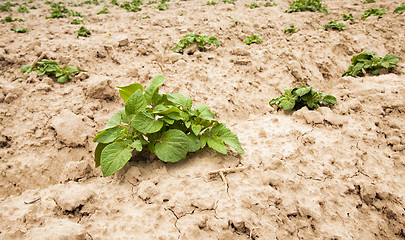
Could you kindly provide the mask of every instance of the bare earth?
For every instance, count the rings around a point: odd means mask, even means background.
[[[17,7],[12,8],[13,18],[22,18],[26,21],[0,24],[0,239],[260,239],[405,239],[405,14],[393,14],[393,10],[403,2],[396,0],[377,0],[367,5],[355,0],[331,0],[323,3],[329,10],[329,15],[319,12],[284,13],[291,1],[276,0],[279,6],[263,7],[265,1],[255,1],[261,8],[250,9],[245,6],[254,0],[237,0],[235,5],[220,2],[214,6],[207,6],[205,0],[171,0],[167,10],[161,12],[145,2],[140,12],[130,12],[113,5],[109,6],[109,14],[96,15],[105,4],[77,7],[65,6],[86,15],[85,26],[92,34],[87,38],[77,38],[75,31],[81,26],[69,24],[75,18],[48,19],[50,6],[41,1],[32,2],[39,8],[26,13],[17,13]],[[100,168],[94,168],[92,139],[110,117],[124,105],[114,87],[137,82],[148,86],[152,78],[163,73],[167,80],[160,90],[165,93],[182,93],[215,111],[218,120],[225,123],[238,135],[246,154],[240,155],[230,149],[227,156],[205,148],[174,164],[140,158],[134,159],[112,177],[103,178]],[[307,83],[322,92],[336,96],[339,103],[331,108],[322,107],[314,111],[305,109],[292,113],[274,110],[267,103],[286,88]],[[341,77],[349,65],[351,57],[367,49],[381,56],[389,53],[398,55],[401,59],[392,73],[358,78]],[[59,84],[46,76],[38,77],[35,71],[25,76],[19,72],[22,65],[31,64],[42,52],[61,64],[79,67],[89,72],[80,74],[67,84]],[[222,45],[192,55],[172,53],[172,49],[184,35],[190,32],[216,36]],[[328,22],[340,18],[343,13],[353,13],[355,22],[347,22],[347,30],[341,31],[318,29]],[[363,21],[359,20],[363,11],[372,7],[388,8],[384,18],[370,17]],[[247,45],[242,42],[246,35],[260,34],[263,43]],[[299,31],[291,35],[283,34],[283,28],[291,25],[299,26]],[[223,178],[209,172],[235,167],[236,172],[225,173]],[[28,33],[14,33],[10,28],[29,27]],[[0,12],[0,20],[4,19],[11,12]]]

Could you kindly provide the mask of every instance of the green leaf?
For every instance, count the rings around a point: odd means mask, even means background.
[[[68,76],[70,75],[66,74],[62,76],[58,78],[57,77],[57,82],[61,83],[65,83],[69,81],[69,80]]]
[[[291,99],[293,98],[289,99],[285,99],[281,100],[280,105],[281,109],[282,107],[283,109],[288,111],[293,109],[295,105],[295,99]]]
[[[138,90],[142,90],[140,91],[143,92],[143,87],[142,85],[138,83],[134,83],[126,86],[121,87],[119,86],[115,86],[120,89],[119,90],[120,97],[126,102],[129,97],[135,92]]]
[[[330,104],[337,104],[337,101],[335,97],[331,95],[326,95],[323,97],[323,101]]]
[[[310,92],[312,88],[310,87],[301,87],[299,88],[294,91],[295,95],[299,96],[300,97],[301,97]]]
[[[201,148],[201,144],[199,138],[199,137],[192,133],[191,133],[187,135],[188,139],[188,143],[189,147],[188,152],[194,152],[200,149]]]
[[[225,154],[227,154],[227,150],[225,145],[221,138],[217,137],[218,136],[214,136],[211,138],[206,138],[208,146],[213,149],[220,153]]]
[[[242,154],[246,153],[245,152],[242,147],[236,134],[231,131],[231,130],[227,128],[225,124],[222,123],[215,126],[211,129],[211,132],[212,136],[216,136],[220,138],[224,143],[235,149],[238,153]]]
[[[21,68],[21,72],[23,73],[27,73],[27,74],[31,72],[33,68],[31,65],[25,65]]]
[[[186,157],[187,153],[189,149],[189,142],[188,138],[186,134],[180,130],[172,129],[163,133],[161,139],[155,145],[155,152],[158,158],[165,162],[176,162]]]
[[[139,139],[133,142],[129,145],[131,148],[137,150],[135,151],[141,152],[143,147],[142,148],[142,143]]]
[[[163,126],[163,121],[159,119],[155,120],[153,115],[145,112],[138,112],[133,118],[131,122],[131,127],[132,127],[139,131],[143,133],[154,133],[159,131]]]
[[[383,59],[384,62],[388,62],[391,65],[396,65],[399,61],[400,60],[399,57],[393,54],[387,54]]]
[[[132,155],[130,147],[123,143],[119,142],[115,142],[108,145],[102,150],[100,163],[101,165],[103,176],[106,177],[111,175],[115,173],[119,170],[123,168],[125,165],[130,159]]]
[[[178,93],[174,93],[176,94],[168,94],[166,95],[168,100],[175,106],[177,107],[181,107],[184,109],[191,109],[192,105],[192,99],[183,95],[184,94]]]
[[[144,111],[146,109],[147,105],[146,101],[141,90],[139,89],[138,88],[127,100],[125,106],[125,111],[127,115],[128,116],[129,116],[138,112]]]
[[[107,129],[115,127],[121,124],[121,114],[122,113],[118,112],[116,113],[109,119],[104,128],[104,130]]]
[[[203,126],[199,125],[192,124],[191,127],[192,132],[197,136],[198,136],[202,129],[202,127]]]
[[[115,127],[100,131],[93,140],[94,142],[105,143],[110,143],[114,141],[119,138],[124,136],[123,132],[124,128],[120,126],[117,126]]]
[[[282,95],[278,97],[273,99],[269,102],[269,105],[273,105],[280,101],[280,100],[284,98]]]
[[[99,143],[98,143],[95,150],[94,155],[95,165],[96,169],[99,165],[100,167],[100,162],[102,150],[109,144]]]
[[[201,118],[201,119],[208,120],[215,120],[215,115],[207,106],[200,104],[196,104],[195,107],[198,113],[197,116]]]
[[[152,102],[152,97],[153,99],[154,94],[158,92],[159,88],[164,82],[165,81],[164,76],[161,75],[154,77],[151,84],[145,90],[145,94],[144,96],[148,104]]]

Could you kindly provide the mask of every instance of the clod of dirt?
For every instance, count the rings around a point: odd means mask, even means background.
[[[130,45],[129,44],[129,42],[128,38],[123,38],[125,39],[120,40],[118,44],[118,47],[122,47]]]
[[[108,99],[113,98],[115,94],[115,90],[114,89],[111,85],[111,81],[112,80],[107,77],[103,76],[92,76],[86,81],[88,82],[87,86],[86,95],[87,95],[93,98],[100,99]]]
[[[86,124],[83,121],[83,117],[75,114],[71,111],[67,109],[62,110],[60,114],[52,118],[50,125],[52,127],[56,130],[57,134],[57,139],[65,144],[70,147],[75,147],[85,145],[87,137],[87,134],[89,131]]]
[[[25,239],[33,239],[54,240],[63,240],[67,239],[76,240],[86,240],[93,239],[86,232],[83,226],[77,223],[64,219],[53,219],[46,222],[43,227],[34,228],[28,231],[25,236]]]
[[[83,186],[76,183],[72,183],[66,188],[62,189],[59,191],[55,193],[54,199],[58,206],[64,211],[73,211],[81,206],[85,206],[92,199],[95,194],[93,190],[88,188],[87,186]]]
[[[158,188],[152,181],[148,180],[146,181],[144,181],[139,184],[138,192],[139,196],[142,200],[147,201],[149,200],[160,193]]]

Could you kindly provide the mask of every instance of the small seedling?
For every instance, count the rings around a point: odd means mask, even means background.
[[[109,10],[106,8],[103,9],[97,12],[97,15],[101,14],[105,14],[109,13]]]
[[[364,72],[369,73],[373,75],[377,75],[381,74],[382,70],[387,69],[389,73],[395,66],[399,62],[400,58],[393,54],[388,54],[383,57],[379,57],[372,52],[367,50],[366,50],[359,54],[355,56],[351,59],[352,65],[350,65],[347,71],[342,75],[343,77],[348,76],[357,77],[361,77],[365,75]]]
[[[195,43],[196,43],[200,51],[205,51],[205,45],[209,45],[213,44],[217,46],[221,45],[215,36],[208,37],[204,35],[200,35],[195,33],[191,33],[184,36],[175,47],[172,51],[179,53],[183,53],[184,48],[185,48]]]
[[[79,30],[75,31],[78,35],[78,37],[87,37],[91,35],[91,32],[83,26],[81,26]]]
[[[353,21],[354,20],[354,16],[350,13],[349,15],[345,14],[342,14],[343,21],[348,21],[349,20]]]
[[[24,22],[24,20],[19,18],[12,18],[11,15],[6,17],[5,17],[3,21],[2,20],[2,24],[4,24],[10,22],[17,22],[15,21],[20,22]]]
[[[50,9],[51,15],[51,16],[46,17],[47,19],[52,18],[65,18],[68,16],[65,14],[69,13],[69,11],[66,7],[59,4],[52,3],[51,6],[52,8]]]
[[[135,4],[131,3],[127,1],[124,1],[120,6],[120,8],[124,8],[125,9],[129,12],[137,12],[142,10],[142,8]]]
[[[37,63],[35,66],[27,65],[26,65],[21,68],[21,72],[27,74],[33,71],[38,71],[38,76],[47,75],[51,77],[55,77],[59,83],[65,83],[72,79],[73,78],[73,74],[81,72],[85,72],[87,71],[74,67],[70,66],[66,66],[62,68],[60,68],[58,63],[57,62],[52,60],[42,59],[42,61]]]
[[[367,0],[362,3],[364,4],[375,3],[375,0]]]
[[[168,9],[168,6],[170,6],[166,3],[159,3],[155,8],[161,11]]]
[[[116,0],[111,0],[110,3],[112,5],[114,5],[119,6],[119,2]]]
[[[30,29],[28,28],[16,28],[14,29],[10,29],[13,31],[17,33],[25,33]]]
[[[125,166],[135,152],[148,152],[154,154],[163,162],[175,163],[186,157],[189,152],[195,152],[207,146],[223,154],[227,154],[227,145],[235,149],[238,153],[243,154],[243,149],[236,134],[226,127],[226,125],[215,120],[215,115],[207,106],[200,104],[192,105],[192,99],[180,93],[170,94],[159,94],[159,88],[164,82],[164,76],[157,76],[152,81],[151,85],[144,89],[142,85],[137,83],[122,87],[118,87],[121,98],[126,102],[125,107],[111,117],[104,129],[99,132],[92,141],[98,142],[95,152],[95,167],[100,166],[104,177],[112,175]]]
[[[5,2],[4,4],[0,4],[0,12],[11,11],[12,11],[11,7],[17,6],[19,4],[15,3]]]
[[[249,5],[247,5],[245,6],[251,9],[258,8],[261,7],[256,3],[254,2]]]
[[[291,25],[293,26],[287,27],[284,28],[284,33],[287,33],[292,34],[297,32],[295,31],[299,28],[298,27]]]
[[[150,19],[150,16],[148,14],[147,16],[140,18],[140,20],[149,19]]]
[[[290,13],[292,12],[311,11],[313,12],[318,11],[328,14],[326,7],[322,6],[322,0],[297,0],[290,4],[289,10],[288,8],[286,11],[286,12]]]
[[[212,5],[210,6],[218,4],[217,2],[213,1],[209,1],[205,4],[208,5]]]
[[[334,96],[321,93],[311,87],[308,87],[304,85],[300,85],[294,88],[288,88],[284,89],[284,95],[281,95],[277,98],[272,99],[269,103],[271,105],[276,105],[276,107],[281,108],[287,111],[292,110],[296,110],[300,109],[306,105],[309,109],[315,109],[322,105],[326,105],[335,104],[338,102]]]
[[[266,2],[264,5],[264,7],[276,6],[279,5],[273,2]]]
[[[222,2],[235,5],[235,1],[233,0],[222,0]]]
[[[38,8],[34,5],[33,5],[29,8],[32,9],[36,9]]]
[[[402,14],[405,10],[405,4],[398,6],[394,11],[393,13],[398,14]]]
[[[252,36],[248,36],[242,41],[246,44],[249,45],[253,43],[257,43],[262,41],[262,38],[258,35],[254,35]]]
[[[19,6],[17,10],[19,13],[29,13],[29,12],[28,8],[21,6]]]
[[[71,24],[75,25],[79,25],[84,23],[83,20],[79,19],[73,19],[71,23]]]
[[[86,16],[77,11],[69,10],[68,13],[69,16],[78,17],[82,17],[82,18],[86,17]]]
[[[326,30],[331,29],[335,29],[339,31],[345,30],[346,28],[346,24],[344,23],[337,23],[337,20],[333,20],[335,21],[332,21],[324,25],[323,29]]]
[[[378,16],[378,18],[383,18],[385,15],[385,11],[388,9],[382,8],[381,10],[377,8],[374,7],[368,10],[365,10],[362,17],[361,16],[361,20],[364,20],[370,16]]]

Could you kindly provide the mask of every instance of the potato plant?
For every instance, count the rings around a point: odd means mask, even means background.
[[[10,16],[5,17],[3,21],[1,23],[3,24],[11,22],[17,22],[15,21],[20,22],[24,22],[24,20],[20,18],[12,18],[11,14]]]
[[[296,110],[300,109],[306,105],[309,109],[315,109],[322,105],[329,105],[338,103],[334,96],[318,92],[310,86],[308,87],[304,85],[300,85],[294,88],[288,88],[284,89],[284,95],[280,95],[279,97],[273,99],[268,103],[271,105],[276,105],[276,107],[281,108],[288,111],[293,109]]]
[[[12,28],[11,30],[17,33],[25,33],[30,29],[28,28]]]
[[[142,85],[138,83],[131,84],[127,86],[119,87],[119,94],[125,102],[125,107],[111,117],[104,129],[99,132],[92,141],[98,142],[95,152],[95,167],[101,166],[103,177],[112,175],[123,167],[131,158],[134,152],[147,152],[154,153],[161,161],[175,163],[186,157],[189,152],[194,152],[207,146],[223,154],[227,154],[227,145],[235,149],[239,153],[243,155],[244,151],[236,135],[222,123],[215,120],[215,115],[207,106],[200,104],[192,105],[192,99],[180,93],[168,94],[159,94],[159,88],[165,81],[164,76],[156,76],[150,85],[144,89]]]
[[[293,26],[285,27],[284,29],[284,33],[287,33],[292,34],[297,32],[295,31],[299,28],[298,27],[291,25]]]
[[[375,7],[370,8],[372,9],[366,10],[363,12],[363,17],[362,15],[361,20],[363,20],[363,21],[370,16],[378,16],[378,18],[383,18],[385,15],[385,11],[388,10],[384,8],[380,9],[379,9]]]
[[[396,66],[400,59],[399,57],[393,54],[388,54],[383,57],[379,57],[374,53],[368,50],[366,50],[359,54],[355,56],[351,59],[352,65],[349,66],[347,71],[342,75],[343,77],[348,76],[357,77],[361,77],[365,75],[364,72],[369,73],[373,75],[377,75],[381,74],[382,70],[385,69],[389,72]]]
[[[262,41],[262,38],[258,35],[253,35],[251,36],[247,36],[243,41],[245,44],[249,45],[253,43],[258,43]]]
[[[83,26],[82,26],[78,29],[80,30],[74,31],[77,33],[78,37],[88,37],[92,34],[91,33],[88,29]]]
[[[220,44],[216,37],[212,36],[208,37],[204,35],[200,35],[192,32],[183,37],[179,42],[174,48],[173,51],[179,53],[183,53],[183,50],[187,47],[195,43],[196,43],[200,51],[205,51],[205,46],[208,45],[215,44],[213,45],[219,46]]]
[[[311,11],[313,12],[318,11],[328,14],[326,7],[322,6],[322,0],[297,0],[292,3],[291,3],[289,8],[285,11],[288,13],[295,12],[307,11]]]
[[[399,6],[393,11],[393,13],[398,14],[402,14],[405,10],[405,4],[403,4]]]
[[[346,28],[346,24],[344,23],[337,23],[338,20],[333,20],[335,21],[332,21],[324,25],[323,29],[326,30],[330,29],[334,29],[340,31],[345,30]]]

